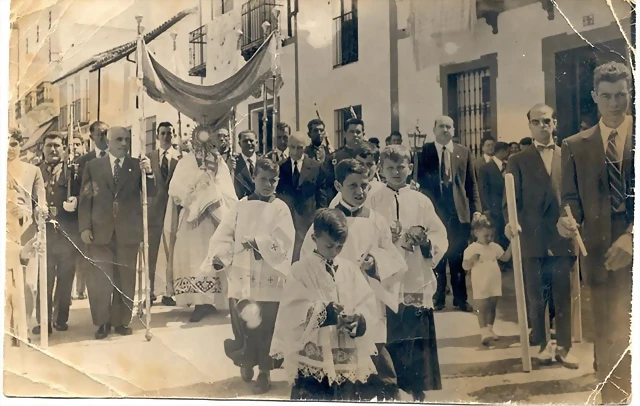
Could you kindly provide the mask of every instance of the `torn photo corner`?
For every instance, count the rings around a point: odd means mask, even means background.
[[[9,36],[7,128],[5,281],[4,285],[3,404],[26,398],[166,398],[222,400],[378,401],[439,403],[608,404],[631,403],[631,337],[635,154],[636,1],[624,0],[46,0],[21,0],[2,8]],[[449,247],[440,261],[392,236],[416,226],[441,235]],[[206,189],[189,168],[204,141],[226,164],[201,167],[210,174]],[[293,329],[286,341],[302,351],[284,358],[273,337],[286,337],[283,324]],[[341,317],[351,320],[349,341],[341,332]],[[198,210],[194,202],[205,202],[216,210]],[[299,300],[299,291],[319,293]]]

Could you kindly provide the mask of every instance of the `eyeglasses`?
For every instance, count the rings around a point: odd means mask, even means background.
[[[542,124],[540,123],[547,125],[547,126],[551,125],[551,124],[553,120],[549,118],[546,118],[542,119],[534,119],[530,120],[530,123],[535,126],[538,126]]]

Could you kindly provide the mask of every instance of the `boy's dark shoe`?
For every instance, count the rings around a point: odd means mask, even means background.
[[[244,382],[251,382],[253,378],[254,374],[254,370],[253,368],[249,368],[241,367],[240,370],[241,378],[242,378]]]
[[[124,326],[118,326],[114,329],[116,333],[117,333],[124,336],[127,336],[132,334],[132,330],[130,327]]]
[[[95,334],[95,338],[99,340],[102,339],[106,338],[109,334],[111,330],[111,325],[108,323],[100,326],[98,330],[97,330]]]
[[[58,322],[54,324],[54,328],[58,331],[67,331],[68,329],[68,324],[63,322]]]

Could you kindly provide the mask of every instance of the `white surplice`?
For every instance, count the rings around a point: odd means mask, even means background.
[[[392,225],[399,220],[403,234],[413,226],[423,226],[431,245],[431,252],[432,258],[425,258],[420,247],[414,247],[413,251],[409,251],[401,247],[405,241],[403,236],[394,244],[402,254],[408,266],[408,270],[403,278],[402,289],[402,300],[405,305],[415,305],[419,307],[432,308],[434,304],[432,298],[436,291],[437,281],[433,270],[443,257],[448,248],[447,232],[445,227],[439,218],[431,201],[428,197],[417,191],[413,190],[407,185],[396,192],[388,187],[380,189],[370,195],[367,203],[370,208],[385,218],[388,224]]]
[[[364,207],[358,217],[348,217],[348,236],[342,251],[338,257],[343,258],[360,265],[369,253],[375,260],[375,267],[380,280],[365,276],[379,302],[372,320],[367,322],[367,328],[375,343],[386,343],[386,306],[396,313],[401,299],[400,295],[401,281],[407,269],[407,266],[401,254],[392,242],[390,227],[382,216]],[[313,253],[315,246],[312,236],[314,229],[312,225],[302,245],[301,256],[307,256]]]
[[[299,374],[306,377],[314,376],[320,382],[326,377],[329,383],[365,382],[370,375],[376,372],[371,356],[376,354],[376,347],[369,331],[369,324],[377,310],[377,300],[357,264],[338,257],[334,263],[334,277],[326,269],[326,260],[316,253],[303,257],[292,266],[284,287],[270,352],[274,358],[284,359],[283,366],[289,378],[293,379]],[[354,338],[337,329],[336,325],[322,326],[327,317],[327,306],[332,302],[344,306],[344,315],[360,314],[364,317],[367,328],[363,336]]]
[[[225,265],[224,270],[228,279],[228,296],[239,300],[246,299],[257,301],[276,302],[280,301],[285,278],[291,267],[295,233],[291,212],[285,202],[277,198],[269,202],[244,197],[224,219],[209,242],[208,254],[201,267],[201,271],[208,274],[213,271],[212,261],[217,256]],[[243,242],[255,240],[258,250],[243,248]]]

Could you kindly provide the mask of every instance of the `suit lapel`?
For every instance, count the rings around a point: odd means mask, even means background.
[[[560,202],[561,198],[561,184],[562,180],[561,157],[561,149],[558,147],[556,147],[553,154],[551,176],[551,180],[553,192],[558,202]]]
[[[298,183],[299,184],[294,186],[298,187],[301,186],[310,176],[310,167],[311,163],[306,159],[304,159],[300,169],[300,175]]]
[[[177,165],[178,161],[175,157],[172,157],[169,164],[169,175],[167,180],[166,181],[168,185],[170,179],[172,179],[173,174]]]
[[[109,157],[107,156],[102,158],[97,158],[103,171],[106,173],[107,182],[110,189],[114,194],[116,193],[116,189],[112,171]]]
[[[528,154],[529,168],[533,179],[531,183],[536,185],[544,191],[543,201],[544,203],[545,212],[552,202],[552,199],[556,197],[551,193],[549,193],[549,189],[550,183],[553,183],[552,177],[548,173],[543,160],[540,154],[534,145],[527,150],[521,153]],[[552,162],[552,173],[553,175],[555,161],[556,161],[555,152]]]
[[[118,184],[116,186],[116,193],[119,193],[122,188],[127,181],[132,178],[132,171],[133,167],[132,160],[129,156],[125,156],[122,163]]]
[[[451,178],[454,183],[458,173],[458,168],[460,164],[462,161],[463,157],[461,157],[461,150],[458,145],[454,143],[453,151],[451,151],[450,157],[451,163],[450,161],[451,167]]]
[[[584,141],[587,143],[587,150],[590,151],[590,161],[594,170],[596,171],[596,176],[598,180],[606,189],[608,192],[608,179],[604,148],[599,124],[596,124],[596,126],[592,127],[592,132],[588,131],[583,134]]]

